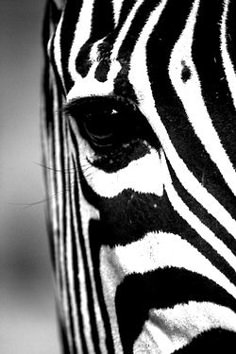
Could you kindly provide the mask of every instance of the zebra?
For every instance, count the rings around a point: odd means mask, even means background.
[[[236,339],[236,169],[236,54],[235,50],[236,30],[234,25],[236,4],[234,0],[132,0],[50,0],[47,5],[43,31],[45,58],[43,87],[45,100],[43,111],[42,130],[46,187],[48,199],[48,219],[51,254],[57,289],[57,307],[65,353],[113,354],[124,353],[223,353],[233,353]]]

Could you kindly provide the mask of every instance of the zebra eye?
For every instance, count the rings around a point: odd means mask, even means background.
[[[141,122],[136,106],[132,103],[119,99],[109,98],[95,98],[88,100],[73,101],[65,106],[64,112],[71,116],[78,126],[81,135],[90,145],[95,151],[102,154],[110,151],[130,142],[133,138],[139,134],[138,130],[140,126]]]
[[[95,111],[85,114],[82,119],[80,126],[81,133],[88,141],[94,148],[98,148],[102,149],[111,147],[119,143],[120,138],[121,140],[122,127],[124,123],[124,119],[118,110],[114,108],[110,108],[108,109]]]

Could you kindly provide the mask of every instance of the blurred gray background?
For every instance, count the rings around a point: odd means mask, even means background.
[[[56,322],[53,285],[44,215],[46,209],[43,182],[43,173],[41,165],[40,127],[40,86],[42,62],[41,39],[41,30],[43,13],[45,1],[35,0],[0,0],[0,109],[0,354],[16,354],[20,353],[33,354],[53,354],[59,353],[59,343]]]

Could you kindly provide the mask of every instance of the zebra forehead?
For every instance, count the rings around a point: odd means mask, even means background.
[[[100,2],[94,1],[67,2],[64,11],[56,33],[54,44],[54,51],[60,52],[59,58],[61,69],[61,76],[65,82],[65,86],[70,89],[72,84],[80,77],[93,76],[100,82],[105,82],[108,78],[109,71],[112,71],[113,63],[119,61],[121,71],[119,79],[128,75],[132,53],[144,26],[151,14],[157,8],[166,1],[148,1],[140,0],[130,2],[120,1],[119,12],[118,11],[117,1],[105,1]],[[155,20],[158,21],[158,13]],[[54,56],[59,56],[55,52]]]

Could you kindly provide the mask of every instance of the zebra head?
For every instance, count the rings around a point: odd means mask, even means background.
[[[73,353],[211,353],[222,353],[226,344],[235,343],[236,321],[236,258],[236,199],[236,121],[235,28],[234,24],[235,4],[232,0],[217,0],[213,2],[200,0],[122,0],[68,0],[49,2],[44,28],[45,48],[47,47],[44,83],[45,99],[45,118],[43,122],[44,159],[49,168],[46,175],[53,262],[58,289],[59,314],[64,335],[65,352]]]

